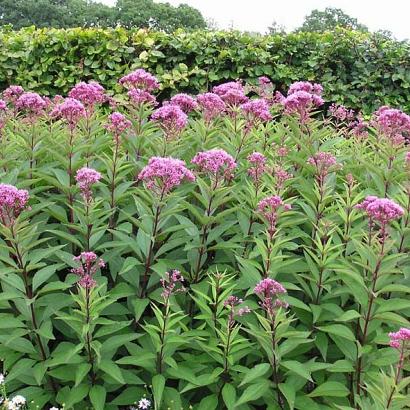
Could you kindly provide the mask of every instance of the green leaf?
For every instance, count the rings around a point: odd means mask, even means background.
[[[165,384],[165,377],[160,374],[156,374],[152,379],[152,385],[154,398],[155,408],[156,410],[160,410],[161,408],[162,397],[163,395]]]
[[[236,390],[234,386],[228,383],[226,384],[225,384],[222,390],[222,397],[227,408],[229,410],[234,408],[236,400]]]
[[[271,384],[268,380],[264,380],[256,384],[253,384],[247,387],[239,399],[235,404],[235,406],[239,406],[248,402],[257,400],[258,399],[262,396],[271,388]]]
[[[289,383],[280,383],[279,385],[279,389],[285,398],[289,406],[289,410],[293,410],[294,408],[296,393],[295,389],[293,385]]]
[[[104,410],[106,398],[106,389],[102,386],[98,385],[94,385],[91,389],[89,393],[90,400],[92,405],[93,405],[93,410]]]
[[[121,384],[125,384],[125,381],[122,374],[121,370],[119,366],[113,362],[109,360],[101,360],[99,364],[99,368],[108,375],[113,378]]]
[[[329,325],[325,326],[317,327],[318,330],[344,338],[350,341],[356,341],[355,337],[353,333],[347,326],[339,324],[335,324],[333,325]]]
[[[271,365],[267,363],[263,363],[257,365],[246,373],[242,381],[239,386],[241,387],[242,386],[249,383],[258,377],[262,377],[265,373],[271,369]]]
[[[312,397],[320,397],[324,396],[335,397],[344,397],[348,395],[349,391],[345,385],[339,382],[332,381],[328,381],[321,384],[307,396]]]
[[[313,381],[311,377],[311,374],[304,364],[297,361],[283,361],[279,364],[294,373],[310,381]]]

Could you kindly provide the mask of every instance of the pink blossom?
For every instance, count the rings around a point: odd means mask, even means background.
[[[5,100],[10,103],[14,104],[17,100],[24,92],[24,91],[23,87],[15,85],[10,85],[8,88],[3,91],[2,95],[4,99]]]
[[[212,91],[216,94],[223,100],[225,104],[231,107],[239,105],[245,103],[248,99],[245,94],[245,90],[243,86],[240,82],[236,81],[232,81],[213,87]]]
[[[4,184],[0,184],[0,223],[6,226],[11,226],[23,210],[27,208],[27,203],[29,199],[29,194],[27,190],[19,189],[12,185]]]
[[[87,251],[89,252],[83,252],[78,256],[73,257],[73,260],[79,264],[79,266],[75,268],[71,269],[71,272],[80,276],[80,278],[77,283],[82,287],[88,289],[95,287],[96,281],[92,277],[97,271],[100,267],[101,268],[105,267],[105,263],[102,258],[97,258],[97,255],[93,252]]]
[[[154,106],[158,105],[158,103],[155,96],[150,93],[147,91],[141,89],[137,89],[131,88],[133,89],[129,90],[127,94],[131,102],[137,106],[139,106],[142,104],[148,104],[146,105]]]
[[[298,81],[290,85],[288,92],[288,96],[295,93],[302,91],[311,94],[319,96],[321,96],[323,91],[323,87],[319,84],[315,83],[311,83],[307,81]]]
[[[247,120],[248,126],[255,126],[259,124],[259,123],[263,123],[272,120],[272,115],[270,114],[269,107],[268,103],[263,99],[253,99],[244,104],[241,105],[241,108],[244,113]]]
[[[330,153],[326,152],[318,152],[308,159],[307,163],[315,167],[317,175],[323,178],[329,173],[331,169],[338,166],[338,164],[335,156]]]
[[[183,112],[188,113],[198,108],[198,104],[194,98],[187,94],[181,93],[173,96],[170,101],[171,104],[178,105],[181,109]]]
[[[390,346],[394,348],[399,349],[410,341],[410,329],[408,328],[400,328],[399,331],[389,333],[390,342]]]
[[[277,190],[281,190],[283,187],[285,182],[289,179],[293,177],[293,175],[292,174],[287,172],[286,170],[279,166],[278,166],[274,168],[274,174],[276,182],[276,188]]]
[[[113,133],[116,142],[119,143],[119,136],[132,126],[132,125],[131,121],[127,119],[124,115],[119,112],[114,112],[108,116],[108,122],[105,127],[109,131]]]
[[[41,114],[46,107],[46,102],[39,94],[32,92],[26,92],[21,94],[19,98],[17,99],[16,104],[16,108],[21,111],[25,111],[28,115],[33,116],[37,116]]]
[[[281,101],[285,109],[285,114],[298,114],[301,123],[306,123],[309,119],[309,114],[311,110],[324,104],[324,101],[320,95],[314,94],[302,90],[300,91],[296,91],[288,94],[288,96]]]
[[[347,109],[345,106],[341,105],[332,104],[329,108],[329,111],[332,117],[337,120],[343,122],[348,121],[352,121],[354,118],[354,111],[350,109]]]
[[[228,324],[228,326],[233,327],[235,323],[235,316],[243,317],[246,314],[251,312],[250,308],[247,306],[238,309],[237,306],[243,303],[243,300],[233,295],[230,295],[223,303],[223,305],[229,309]]]
[[[162,128],[167,139],[171,139],[177,137],[184,128],[186,127],[188,119],[187,115],[183,112],[179,106],[170,104],[161,107],[154,111],[151,117],[152,120],[159,123],[161,128]]]
[[[288,291],[278,282],[273,279],[269,278],[265,278],[256,285],[254,289],[254,293],[258,295],[261,299],[261,307],[272,317],[274,317],[277,309],[282,307],[287,309],[288,304],[277,297],[284,294]]]
[[[191,162],[196,165],[197,165],[200,171],[208,173],[214,178],[218,181],[218,177],[222,175],[227,178],[231,178],[233,171],[237,165],[233,157],[225,151],[221,149],[213,149],[211,150],[197,153],[194,157]]]
[[[390,140],[393,144],[398,145],[402,144],[405,140],[410,134],[410,116],[406,114],[400,110],[391,108],[384,106],[377,110],[374,114],[372,123],[378,130],[382,134]]]
[[[197,95],[197,101],[201,110],[202,110],[204,115],[205,121],[209,123],[211,121],[215,118],[220,115],[226,110],[226,106],[224,102],[217,94],[211,93],[205,93]]]
[[[287,156],[289,152],[288,148],[285,146],[281,146],[277,149],[277,153],[278,157],[279,157],[283,158]]]
[[[0,99],[0,111],[6,111],[7,107],[7,105],[5,101]]]
[[[105,89],[98,83],[94,81],[90,81],[89,83],[81,82],[71,89],[68,95],[70,97],[80,101],[85,106],[91,109],[97,104],[100,104],[105,102],[107,98],[105,95]]]
[[[145,166],[139,174],[137,179],[144,181],[148,189],[153,190],[156,194],[163,195],[167,193],[180,184],[185,179],[189,181],[194,181],[195,177],[192,172],[187,169],[184,161],[170,157],[166,158],[160,157],[151,157],[147,166]]]
[[[85,202],[90,203],[92,199],[92,185],[98,182],[101,178],[101,174],[97,171],[91,168],[83,167],[77,171],[76,176],[76,180],[81,192]]]
[[[282,199],[278,196],[270,196],[261,200],[258,204],[258,210],[268,223],[268,231],[272,236],[276,230],[276,226],[278,213],[282,208],[285,212],[291,209],[291,204],[285,204]]]
[[[161,278],[160,280],[163,290],[161,295],[166,303],[169,297],[177,293],[185,291],[183,284],[184,278],[178,270],[173,270],[173,271],[165,273],[165,278]]]
[[[266,169],[266,157],[262,154],[258,152],[254,152],[248,156],[247,159],[250,163],[251,165],[248,170],[248,175],[256,182],[258,182],[265,171]]]
[[[372,220],[378,221],[380,224],[384,225],[396,219],[399,219],[404,213],[403,208],[393,201],[389,199],[385,198],[379,198],[375,196],[367,196],[363,202],[355,206],[358,209],[365,211],[369,218]]]
[[[51,117],[61,118],[65,120],[68,124],[71,129],[74,129],[80,120],[82,118],[86,116],[84,105],[79,101],[75,99],[71,98],[66,98],[64,101],[55,106],[51,113]]]
[[[119,81],[120,84],[128,88],[133,88],[140,89],[145,91],[150,92],[159,88],[159,83],[156,77],[149,73],[143,69],[138,69],[122,77]]]

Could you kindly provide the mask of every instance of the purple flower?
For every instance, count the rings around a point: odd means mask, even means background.
[[[11,226],[23,210],[27,208],[27,203],[29,199],[29,194],[27,190],[17,189],[15,186],[6,184],[0,184],[0,223],[6,226]]]
[[[173,96],[170,101],[171,104],[178,105],[181,109],[183,112],[188,113],[198,108],[198,104],[194,98],[187,94],[181,93]]]
[[[66,98],[64,101],[55,106],[51,112],[51,116],[54,117],[63,119],[67,122],[70,129],[74,129],[80,120],[82,118],[86,116],[86,112],[83,104],[79,101],[73,98]]]
[[[410,340],[410,329],[408,328],[400,328],[399,331],[389,333],[390,342],[390,346],[397,349],[403,348],[403,350],[405,346]]]
[[[224,102],[217,94],[211,93],[205,93],[197,95],[197,101],[199,106],[203,113],[205,121],[208,123],[218,116],[222,114],[226,110],[226,106]]]
[[[71,272],[80,276],[80,278],[77,283],[82,287],[86,289],[90,289],[96,286],[96,282],[92,276],[96,273],[99,268],[105,267],[105,263],[102,258],[97,258],[97,255],[93,252],[87,251],[89,252],[83,252],[78,256],[73,257],[74,261],[79,263],[78,267],[71,269]]]
[[[373,116],[372,124],[377,128],[379,132],[389,139],[394,145],[399,145],[401,144],[406,140],[404,139],[410,135],[410,116],[406,114],[400,110],[390,108],[386,106],[383,106],[376,111]]]
[[[159,123],[167,139],[172,139],[178,136],[182,130],[186,127],[188,119],[187,115],[182,111],[180,107],[176,105],[169,104],[161,107],[154,111],[151,117],[152,120]]]
[[[46,107],[46,102],[39,94],[32,92],[26,92],[21,94],[19,98],[17,99],[16,104],[16,108],[21,111],[25,111],[29,116],[37,116],[41,114]]]
[[[151,106],[155,106],[158,104],[155,96],[145,90],[132,88],[133,89],[129,90],[127,94],[130,100],[134,105],[139,106],[142,104],[146,104]]]
[[[165,273],[165,278],[161,278],[160,280],[163,290],[161,295],[166,303],[169,297],[177,293],[186,291],[183,286],[184,278],[178,270],[173,270],[173,271]],[[178,284],[180,285],[178,288]]]
[[[282,199],[278,196],[270,196],[261,200],[258,204],[258,210],[268,223],[268,230],[271,236],[276,230],[276,226],[278,215],[279,210],[282,209],[285,211],[291,210],[291,204],[285,204]]]
[[[15,85],[11,85],[6,89],[4,90],[2,95],[4,99],[5,100],[10,103],[14,104],[17,100],[24,92],[24,91],[23,87]]]
[[[233,171],[237,165],[233,157],[225,151],[221,149],[213,149],[211,150],[197,153],[194,157],[191,162],[196,165],[197,165],[200,171],[208,173],[214,178],[218,179],[218,176],[222,175],[227,178],[231,178]]]
[[[119,136],[132,126],[132,125],[131,121],[127,119],[124,115],[119,112],[114,112],[108,116],[108,122],[105,127],[109,131],[113,133],[116,143],[119,143]]]
[[[122,77],[119,81],[119,83],[127,88],[132,89],[130,88],[140,89],[145,91],[150,92],[159,88],[159,83],[156,77],[149,73],[143,69],[138,69]]]
[[[329,112],[333,118],[337,120],[342,122],[347,121],[352,121],[354,118],[354,111],[350,109],[347,109],[345,106],[341,105],[332,104],[329,108]]]
[[[248,170],[248,174],[255,182],[259,182],[260,179],[266,169],[266,157],[262,154],[258,152],[254,152],[248,156],[247,159],[250,163],[251,165]]]
[[[312,94],[319,96],[321,96],[323,91],[323,87],[319,84],[315,83],[311,83],[307,81],[299,81],[290,85],[287,96],[302,91],[307,93]]]
[[[245,103],[248,99],[245,94],[245,90],[242,84],[237,81],[229,82],[213,87],[212,91],[222,99],[226,105],[230,107],[234,107],[239,105]]]
[[[164,195],[180,184],[185,178],[189,181],[194,181],[195,177],[192,172],[187,169],[184,161],[168,157],[169,158],[157,157],[151,157],[147,166],[145,166],[139,174],[137,179],[144,181],[148,189],[152,190],[159,195]]]
[[[324,102],[320,95],[310,93],[302,90],[296,91],[287,94],[289,95],[281,101],[285,109],[285,114],[294,114],[298,115],[301,123],[306,123],[309,119],[309,115],[310,111],[316,107],[322,106]]]
[[[92,109],[96,104],[100,104],[105,102],[107,98],[105,95],[105,89],[98,83],[94,81],[90,81],[89,83],[81,82],[71,89],[69,93],[69,97],[73,98],[79,101],[83,104],[88,108]]]
[[[98,182],[101,178],[101,174],[97,171],[91,168],[83,167],[77,171],[76,176],[76,180],[82,194],[84,200],[88,205],[92,199],[92,185]]]
[[[332,168],[339,167],[335,156],[330,153],[326,152],[318,152],[308,159],[307,163],[315,167],[317,175],[323,178],[329,173]]]
[[[363,202],[355,206],[358,209],[365,211],[368,216],[372,221],[374,220],[379,222],[380,224],[385,225],[391,221],[398,219],[403,216],[404,212],[403,208],[393,201],[389,199],[385,198],[379,198],[375,196],[367,196]]]
[[[282,307],[287,309],[288,304],[277,297],[286,293],[287,293],[286,289],[278,282],[270,278],[265,278],[256,285],[254,289],[254,293],[258,295],[261,299],[261,307],[272,317],[274,317],[277,309]]]
[[[241,105],[241,108],[244,113],[247,120],[248,127],[256,126],[260,123],[263,123],[272,120],[272,116],[269,110],[269,105],[265,99],[253,99],[244,104]]]

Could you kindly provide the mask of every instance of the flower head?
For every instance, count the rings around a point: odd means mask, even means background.
[[[122,77],[119,81],[119,83],[127,88],[131,89],[132,88],[139,89],[150,92],[159,88],[159,83],[156,77],[149,73],[143,69],[138,69]]]
[[[322,105],[323,105],[324,101],[320,95],[311,93],[303,90],[296,91],[287,94],[289,95],[281,101],[285,109],[285,114],[297,114],[301,123],[306,123],[309,119],[309,114],[311,110]]]
[[[27,203],[29,199],[29,195],[28,190],[18,189],[14,186],[6,184],[0,184],[0,223],[6,226],[11,226],[23,210],[27,208]]]
[[[332,104],[329,108],[329,112],[334,119],[341,122],[350,121],[354,120],[354,111],[350,109],[348,109],[344,106],[342,105]]]
[[[208,123],[220,115],[226,110],[226,106],[224,102],[218,94],[212,93],[205,93],[197,95],[197,101],[201,110],[203,113],[205,121]]]
[[[19,96],[16,102],[16,107],[19,111],[23,111],[27,113],[31,117],[39,116],[43,111],[46,107],[46,102],[39,94],[32,92],[25,92]]]
[[[247,159],[251,165],[248,170],[248,174],[255,182],[259,182],[260,179],[266,169],[266,157],[262,154],[258,152],[254,152],[248,156]]]
[[[138,175],[138,179],[144,181],[148,189],[152,189],[157,194],[164,195],[180,184],[185,179],[189,181],[194,181],[195,177],[192,172],[187,169],[184,161],[169,157],[165,158],[161,157],[151,157],[147,166],[144,167]]]
[[[101,178],[101,174],[97,171],[91,168],[83,167],[77,171],[76,176],[76,180],[82,194],[84,200],[87,204],[91,202],[92,198],[92,185],[98,182]]]
[[[384,106],[377,110],[374,114],[372,123],[378,130],[382,134],[386,137],[395,145],[399,145],[404,142],[406,137],[410,136],[410,116],[406,114],[400,110],[391,108]]]
[[[287,308],[288,304],[278,298],[287,292],[285,288],[278,282],[273,279],[269,278],[265,278],[256,285],[254,289],[254,293],[260,297],[261,301],[261,306],[271,317],[275,316],[276,312],[280,307]]]
[[[403,208],[393,201],[389,199],[385,198],[379,198],[375,196],[367,196],[363,202],[355,206],[358,209],[365,211],[367,215],[372,221],[376,221],[383,225],[384,225],[403,216],[404,212]]]
[[[288,96],[290,95],[301,91],[309,93],[314,95],[321,96],[323,91],[323,87],[319,84],[315,83],[311,83],[307,81],[298,81],[290,85],[288,92]]]
[[[153,95],[149,92],[141,89],[133,88],[129,90],[127,94],[130,100],[134,105],[139,106],[142,104],[146,104],[152,106],[156,106],[158,103],[155,96]]]
[[[324,177],[329,174],[332,168],[337,168],[338,164],[336,158],[333,154],[326,152],[318,152],[308,159],[307,163],[315,167],[316,174],[320,177]]]
[[[113,133],[116,142],[118,143],[119,141],[119,136],[132,126],[132,125],[131,121],[127,119],[124,115],[119,112],[114,112],[108,116],[108,122],[106,125],[106,129],[111,132]]]
[[[79,101],[73,98],[68,97],[62,102],[56,105],[51,112],[51,116],[54,117],[64,119],[69,125],[70,129],[74,129],[80,120],[86,116],[86,112],[83,104]]]
[[[274,169],[273,173],[275,178],[275,187],[278,191],[282,189],[284,185],[285,182],[289,179],[293,177],[293,175],[281,167],[277,165]]]
[[[410,348],[410,329],[408,328],[400,328],[399,331],[389,333],[390,342],[390,346],[394,348],[399,349],[407,344]]]
[[[273,118],[269,110],[269,105],[265,99],[253,99],[241,105],[241,108],[246,118],[247,122],[247,127],[250,128],[258,125],[258,124],[270,121]]]
[[[104,103],[106,101],[105,90],[100,84],[94,81],[90,81],[89,83],[81,82],[72,88],[69,93],[69,97],[73,98],[79,101],[87,107],[91,109],[97,104]]]
[[[245,94],[245,90],[242,84],[238,81],[232,81],[213,87],[212,91],[222,99],[227,106],[232,107],[237,106],[246,102],[248,98]]]
[[[81,287],[88,289],[92,288],[96,285],[96,281],[91,277],[96,273],[99,268],[105,267],[105,262],[100,258],[93,252],[88,251],[86,252],[82,252],[80,255],[73,257],[73,260],[79,264],[79,266],[75,268],[71,269],[71,272],[80,276],[78,283]]]
[[[151,401],[145,398],[143,398],[139,400],[138,405],[138,409],[146,410],[150,408],[151,404]]]
[[[270,196],[263,199],[258,203],[258,210],[260,213],[268,223],[268,231],[272,236],[276,230],[276,225],[279,211],[281,210],[287,211],[291,209],[291,204],[285,204],[282,199],[278,196]]]
[[[20,395],[16,395],[9,401],[7,409],[10,410],[19,410],[23,408],[26,404],[26,398]]]
[[[221,149],[210,149],[212,150],[197,153],[194,157],[191,162],[196,165],[200,171],[208,173],[212,177],[216,179],[221,175],[227,178],[231,178],[233,171],[237,165],[233,157],[225,151]]]
[[[165,278],[161,278],[160,280],[163,290],[161,295],[166,302],[171,295],[181,292],[186,291],[183,285],[184,279],[179,270],[173,270],[173,271],[165,273]],[[180,285],[178,288],[178,284]]]
[[[198,108],[198,104],[194,98],[187,94],[181,93],[173,96],[170,101],[171,104],[178,105],[181,109],[183,112],[188,113]]]
[[[160,126],[163,130],[166,137],[171,139],[176,137],[186,127],[188,118],[186,114],[185,114],[178,105],[169,104],[161,107],[154,111],[151,117],[152,120],[160,124]]]
[[[229,309],[228,325],[232,328],[235,323],[235,317],[241,317],[245,315],[246,314],[251,312],[250,308],[248,306],[240,307],[242,308],[237,308],[237,306],[243,303],[243,300],[233,295],[230,295],[223,303],[223,305]]]
[[[2,95],[5,101],[9,102],[14,104],[17,100],[24,92],[24,91],[23,87],[16,85],[11,85],[3,91]]]

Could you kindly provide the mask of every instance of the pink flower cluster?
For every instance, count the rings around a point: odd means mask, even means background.
[[[92,185],[98,182],[101,178],[101,174],[97,171],[91,168],[83,167],[77,171],[76,176],[76,180],[79,187],[84,200],[88,205],[92,199]]]
[[[159,83],[156,77],[149,73],[143,69],[138,69],[122,77],[119,81],[120,84],[130,89],[135,88],[133,89],[138,89],[146,91],[151,92],[159,88]]]
[[[198,108],[198,104],[194,98],[187,94],[182,93],[174,95],[171,99],[169,103],[179,106],[184,113],[188,113]]]
[[[0,184],[0,223],[6,226],[12,226],[16,219],[25,208],[27,208],[27,203],[29,199],[29,194],[27,190],[19,189],[12,185],[4,184]]]
[[[221,98],[228,107],[234,107],[244,103],[249,99],[245,94],[245,90],[243,86],[240,82],[236,81],[232,81],[213,87],[212,91]]]
[[[163,290],[161,296],[165,302],[173,295],[180,292],[184,292],[185,290],[183,283],[185,279],[178,270],[173,270],[173,271],[165,273],[165,278],[161,278],[160,280]],[[176,286],[181,285],[178,287]]]
[[[5,101],[14,104],[17,100],[24,92],[24,91],[23,87],[16,85],[10,85],[7,89],[6,88],[2,94],[2,95]]]
[[[132,125],[131,121],[126,118],[122,113],[118,112],[114,112],[108,116],[108,122],[105,127],[109,131],[113,133],[114,137],[115,140],[118,145],[119,141],[119,136],[132,126]]]
[[[139,106],[142,104],[146,104],[151,106],[155,106],[159,104],[158,103],[155,96],[150,93],[147,91],[141,89],[131,88],[133,89],[129,90],[127,94],[130,100],[135,106]]]
[[[403,208],[393,201],[389,199],[385,198],[379,198],[375,196],[367,196],[363,202],[355,206],[358,209],[365,211],[370,220],[379,222],[382,225],[386,225],[386,224],[403,216],[404,212]]]
[[[288,96],[295,93],[300,92],[306,92],[314,95],[321,96],[323,92],[323,87],[319,84],[315,83],[311,83],[307,81],[298,81],[290,85],[288,92]]]
[[[178,136],[182,130],[186,127],[188,120],[187,116],[178,105],[169,104],[161,107],[154,111],[151,117],[152,120],[159,123],[167,139],[172,139]]]
[[[212,149],[207,151],[202,152],[198,152],[194,157],[191,162],[196,165],[199,169],[201,171],[209,174],[217,182],[220,176],[223,176],[228,179],[232,177],[233,171],[237,165],[233,157],[225,151],[221,149]]]
[[[142,169],[138,176],[138,179],[144,181],[148,189],[152,189],[157,194],[162,196],[170,191],[175,187],[181,184],[181,182],[185,179],[189,181],[194,181],[195,177],[191,171],[187,169],[184,161],[168,157],[169,158],[157,157],[151,157],[147,165]]]
[[[288,180],[294,176],[281,167],[277,165],[274,169],[275,185],[276,190],[280,190],[284,188],[284,183]]]
[[[337,121],[344,122],[348,121],[349,122],[353,120],[354,118],[354,111],[350,109],[348,109],[343,105],[332,104],[329,108],[329,112],[333,118],[337,120]]]
[[[291,209],[291,204],[285,204],[282,199],[278,196],[270,196],[263,199],[258,203],[258,210],[268,223],[268,231],[272,236],[276,230],[276,226],[279,209],[283,209],[285,212]]]
[[[231,295],[224,301],[223,305],[229,309],[228,326],[232,328],[235,323],[235,316],[237,316],[241,317],[251,312],[250,308],[247,306],[242,307],[238,309],[237,310],[237,306],[243,303],[243,300],[233,295]]]
[[[389,333],[390,342],[390,346],[394,348],[399,349],[403,348],[407,345],[406,344],[410,343],[410,329],[408,328],[400,328],[399,331]]]
[[[301,123],[306,123],[309,119],[309,114],[312,109],[316,108],[324,104],[324,100],[319,95],[310,93],[305,91],[296,91],[285,98],[282,103],[285,109],[285,114],[294,114],[298,115]]]
[[[338,167],[338,164],[336,158],[333,154],[326,152],[318,152],[308,159],[307,163],[315,167],[316,174],[320,177],[324,178],[330,172],[332,168]]]
[[[81,102],[85,106],[92,110],[95,105],[103,103],[107,100],[105,93],[105,89],[98,83],[94,81],[90,81],[89,83],[81,82],[72,88],[69,93],[69,97],[73,98]]]
[[[247,126],[248,128],[259,125],[258,124],[270,121],[273,118],[269,110],[269,105],[265,99],[252,99],[245,103],[240,106],[240,107],[245,115],[247,122]]]
[[[391,141],[394,145],[398,145],[402,144],[405,140],[405,138],[410,136],[410,116],[406,114],[400,110],[391,108],[384,106],[377,110],[374,114],[372,123],[378,130],[381,133]]]
[[[78,256],[73,257],[74,261],[80,264],[78,267],[71,269],[71,272],[80,276],[80,278],[77,283],[82,287],[86,289],[90,289],[96,286],[96,281],[92,278],[99,268],[105,267],[105,263],[102,258],[97,258],[97,255],[93,252],[83,252]]]
[[[226,110],[226,106],[224,102],[217,94],[211,93],[205,93],[197,95],[197,101],[201,110],[202,110],[205,120],[208,123],[212,121],[212,120],[220,115]]]
[[[273,279],[269,278],[265,278],[256,285],[254,289],[254,293],[258,295],[261,299],[261,307],[272,317],[274,317],[276,313],[276,310],[282,307],[287,309],[288,304],[277,297],[286,293],[287,293],[286,289],[278,282]]]
[[[21,111],[25,111],[28,115],[32,117],[39,116],[43,112],[46,107],[46,102],[39,94],[32,92],[25,92],[19,96],[15,104],[17,109]]]
[[[51,112],[52,117],[64,119],[67,122],[70,129],[74,129],[80,120],[86,116],[86,112],[83,104],[79,101],[73,98],[68,97],[62,102],[56,105]]]
[[[264,173],[266,169],[266,157],[262,154],[258,152],[254,152],[248,156],[247,159],[250,163],[251,165],[248,170],[248,174],[254,181],[258,183],[259,182],[261,177]]]

